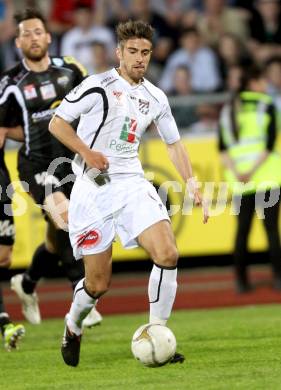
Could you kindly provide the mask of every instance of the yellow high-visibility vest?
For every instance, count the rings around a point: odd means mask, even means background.
[[[235,119],[239,136],[237,141],[232,130],[233,125],[231,121],[231,108],[229,104],[225,105],[222,110],[220,123],[223,141],[227,148],[229,154],[235,165],[236,170],[241,174],[248,173],[254,166],[261,153],[266,150],[268,126],[271,118],[267,111],[272,102],[271,97],[263,93],[251,92],[240,92],[240,104],[239,108],[235,114]],[[232,171],[225,169],[225,177],[234,193],[252,193],[261,190],[280,187],[281,183],[281,156],[277,151],[275,147],[265,161],[260,165],[247,184],[239,183]]]

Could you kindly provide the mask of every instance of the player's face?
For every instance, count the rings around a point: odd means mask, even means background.
[[[151,57],[152,49],[152,45],[150,41],[146,39],[142,38],[137,38],[133,39],[130,39],[124,42],[123,46],[117,49],[117,55],[120,61],[120,67],[121,73],[127,78],[137,83],[145,74]]]
[[[30,19],[24,21],[19,24],[19,34],[16,40],[16,46],[21,49],[24,56],[28,59],[32,61],[39,61],[44,58],[47,53],[49,44],[50,44],[51,40],[50,34],[46,31],[44,25],[40,19]]]

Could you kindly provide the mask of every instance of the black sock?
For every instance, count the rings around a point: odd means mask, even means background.
[[[29,267],[25,272],[23,276],[22,287],[25,293],[29,294],[33,293],[40,278],[48,275],[49,270],[53,265],[54,263],[57,264],[60,258],[55,254],[53,254],[47,250],[43,242],[36,250],[33,256],[31,265]]]
[[[1,286],[0,287],[0,313],[4,313],[5,311],[5,309],[3,297],[3,292]]]
[[[72,288],[74,289],[77,283],[83,278],[85,274],[83,260],[76,260],[73,255],[73,252],[69,238],[68,232],[66,232],[63,230],[57,230],[57,248],[60,259],[66,276],[72,284]]]
[[[12,322],[11,321],[8,314],[5,311],[4,303],[3,298],[3,294],[1,286],[0,287],[0,329],[3,336],[4,332],[5,326],[6,325]]]

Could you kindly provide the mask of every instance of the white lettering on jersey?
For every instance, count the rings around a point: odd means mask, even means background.
[[[34,123],[41,121],[41,120],[45,120],[50,119],[54,112],[55,112],[55,107],[54,109],[50,109],[38,112],[33,113],[32,115],[32,119]]]
[[[2,237],[6,236],[9,237],[14,235],[15,233],[15,228],[13,224],[8,220],[3,220],[5,221],[0,221],[0,236]]]
[[[52,184],[59,187],[60,183],[59,179],[52,175],[49,175],[48,172],[44,171],[44,172],[39,173],[34,176],[37,184],[40,185],[44,186],[48,184]]]

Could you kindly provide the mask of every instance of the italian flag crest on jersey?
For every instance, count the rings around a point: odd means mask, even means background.
[[[136,135],[137,121],[128,117],[125,117],[125,122],[124,122],[120,136],[120,139],[130,143],[134,143],[135,141]]]

